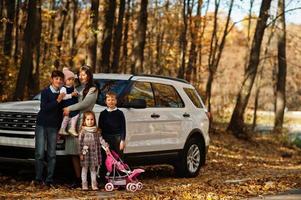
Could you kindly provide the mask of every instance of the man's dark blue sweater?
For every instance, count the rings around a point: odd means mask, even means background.
[[[50,86],[46,88],[41,92],[41,97],[40,110],[37,117],[37,122],[35,123],[39,126],[49,127],[54,128],[59,128],[62,121],[63,112],[62,111],[62,104],[57,102],[57,98],[59,94],[60,93],[53,93],[50,88]]]
[[[100,128],[102,131],[102,136],[103,136],[105,140],[107,136],[119,135],[121,140],[125,140],[126,135],[126,131],[125,118],[123,113],[121,110],[117,109],[113,111],[110,111],[110,112],[106,109],[100,113],[99,119],[99,123],[98,124]]]

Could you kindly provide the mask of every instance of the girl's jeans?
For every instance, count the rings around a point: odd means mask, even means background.
[[[41,126],[37,126],[35,130],[35,167],[36,175],[35,180],[40,181],[42,181],[42,178],[44,166],[45,143],[47,142],[47,172],[46,183],[52,183],[53,181],[53,177],[55,168],[56,160],[56,150],[57,132],[57,128],[47,127]]]

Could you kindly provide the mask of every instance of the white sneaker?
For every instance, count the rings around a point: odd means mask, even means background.
[[[86,182],[82,182],[82,190],[88,190],[88,183]]]
[[[78,134],[75,129],[71,128],[67,131],[72,135],[74,136],[78,136]]]
[[[69,135],[69,133],[63,128],[62,127],[59,131],[59,135]]]

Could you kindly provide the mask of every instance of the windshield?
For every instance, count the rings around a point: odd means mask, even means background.
[[[95,80],[95,81],[99,88],[99,95],[96,103],[100,105],[105,105],[105,95],[108,91],[112,91],[116,93],[117,95],[117,97],[118,99],[128,85],[130,81],[128,80],[118,80],[106,79],[102,79],[100,80]]]

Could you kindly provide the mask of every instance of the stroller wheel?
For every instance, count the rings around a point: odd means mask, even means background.
[[[115,186],[111,183],[107,183],[105,186],[105,190],[108,191],[113,191],[114,187]]]
[[[143,184],[140,182],[139,182],[135,185],[137,185],[137,190],[141,190],[143,188]]]
[[[130,186],[131,188],[132,183],[128,183],[126,186],[126,190],[129,191],[131,191]]]
[[[137,188],[136,184],[132,183],[130,186],[130,190],[131,192],[135,192],[137,189]]]

